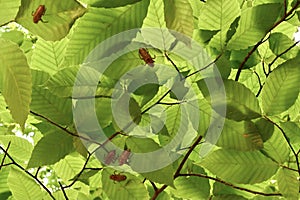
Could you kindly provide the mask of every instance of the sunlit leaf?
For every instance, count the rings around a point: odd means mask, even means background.
[[[298,175],[297,172],[282,168],[280,168],[277,175],[277,178],[279,190],[283,195],[285,197],[288,199],[299,199],[299,188],[300,184],[298,179],[297,178]]]
[[[246,49],[247,47],[255,45],[266,33],[271,27],[275,21],[278,16],[281,6],[280,4],[265,4],[245,9],[241,14],[241,16],[238,27],[236,32],[228,43],[228,48],[232,50],[237,49]]]
[[[8,179],[8,184],[12,192],[14,199],[18,200],[22,200],[26,199],[31,200],[42,199],[44,194],[43,193],[41,189],[41,188],[32,177],[30,177],[23,172],[18,169],[14,168],[11,168],[10,173]]]
[[[9,108],[12,116],[15,121],[20,124],[21,128],[24,129],[25,122],[29,113],[29,105],[31,101],[31,75],[29,66],[28,66],[26,58],[23,53],[21,49],[15,44],[11,42],[6,40],[0,39],[0,47],[1,45],[0,54],[0,72],[1,76],[0,80],[4,81],[0,85],[2,85],[2,93]]]
[[[41,2],[33,1],[22,1],[22,5],[16,18],[16,21],[24,27],[28,29],[33,33],[38,35],[44,39],[53,41],[62,39],[64,37],[68,34],[69,30],[76,19],[84,14],[85,8],[76,1],[66,0],[68,1],[55,1],[49,2],[44,4],[46,9],[44,16],[42,16],[42,20],[46,22],[44,23],[41,21],[35,24],[33,21],[32,11],[34,13],[39,6]]]
[[[225,180],[238,183],[245,183],[249,184],[258,183],[264,181],[268,179],[273,175],[274,175],[278,168],[278,165],[270,159],[266,157],[261,153],[257,151],[249,152],[241,152],[229,150],[220,149],[213,152],[204,159],[200,164],[217,176]]]
[[[271,115],[280,114],[294,104],[299,94],[300,70],[299,66],[300,62],[299,63],[299,58],[295,58],[284,63],[275,69],[270,75],[267,79],[264,87],[261,94],[262,100],[262,106],[263,110],[266,114]]]

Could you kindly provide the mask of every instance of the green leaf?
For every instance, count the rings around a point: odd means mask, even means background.
[[[0,85],[2,85],[2,93],[9,108],[11,112],[13,119],[24,129],[25,122],[29,113],[29,106],[31,99],[31,86],[31,76],[30,69],[27,63],[26,57],[22,51],[17,45],[9,41],[4,40],[0,39],[0,47],[1,45],[0,53],[0,57],[1,63],[0,70],[1,78],[3,82]]]
[[[69,30],[74,22],[77,18],[84,14],[85,8],[79,3],[75,1],[70,0],[64,1],[60,1],[56,0],[51,2],[45,3],[46,12],[42,18],[46,23],[41,22],[41,21],[36,24],[33,21],[32,11],[34,13],[39,6],[41,2],[32,1],[28,1],[22,2],[22,6],[21,6],[17,17],[16,18],[16,22],[20,24],[27,29],[46,40],[59,40],[63,38],[68,34]]]
[[[35,46],[31,60],[31,69],[35,69],[40,70],[44,72],[46,72],[51,75],[54,75],[59,69],[63,67],[64,55],[68,39],[63,39],[59,41],[54,42],[52,41],[46,41],[41,38],[40,37],[35,45]]]
[[[270,42],[270,48],[273,52],[277,56],[285,51],[289,48],[294,44],[294,41],[287,36],[281,33],[274,33],[270,35],[269,44]],[[292,49],[291,49],[286,53],[281,56],[282,58],[287,59],[291,59],[297,56],[299,49],[294,48]]]
[[[57,175],[66,183],[70,182],[71,179],[78,174],[84,165],[85,161],[82,156],[80,156],[77,154],[71,154],[73,155],[68,155],[62,159],[54,165],[54,170]]]
[[[73,143],[73,138],[65,132],[61,130],[57,129],[53,127],[50,133],[46,134],[45,136],[41,138],[35,146],[28,164],[28,168],[37,167],[53,164],[64,158],[67,155],[74,150]]]
[[[199,18],[199,25],[198,25],[200,29],[209,30],[218,30],[225,31],[231,24],[240,13],[239,5],[237,1],[238,0],[208,0],[202,8]]]
[[[240,10],[238,2],[235,0],[208,0],[203,7],[201,11],[202,11],[199,17],[199,23],[198,25],[200,29],[209,30],[213,31],[214,30],[219,30],[219,32],[213,36],[213,37],[210,41],[209,45],[218,49],[219,50],[223,49],[224,46],[227,39],[227,33],[232,23],[240,14]]]
[[[96,1],[91,3],[91,6],[96,7],[100,7],[111,8],[124,6],[135,3],[140,1],[142,0],[117,0],[110,2],[111,1],[102,0],[98,0]]]
[[[28,200],[32,200],[43,199],[44,194],[41,189],[39,185],[37,184],[35,180],[34,180],[23,172],[13,167],[12,169],[11,167],[10,173],[8,177],[8,184],[13,195],[14,199],[19,200],[24,200],[24,199]]]
[[[154,27],[165,28],[166,26],[166,24],[164,14],[164,1],[155,1],[151,0],[149,6],[147,15],[143,23],[143,27]]]
[[[273,135],[274,129],[274,125],[267,120],[263,118],[259,118],[259,119],[254,121],[256,127],[261,136],[263,141],[265,142],[266,141]]]
[[[73,67],[68,67],[61,70],[60,70],[45,83],[45,86],[53,93],[58,96],[63,97],[77,97],[84,96],[85,93],[89,93],[95,89],[98,83],[99,79],[100,73],[93,69],[94,68],[86,67],[79,68],[76,66],[71,66]]]
[[[107,38],[123,31],[129,30],[135,28],[137,28],[141,26],[146,15],[149,2],[149,0],[145,0],[135,4],[124,6],[126,7],[110,8],[99,8],[97,9],[89,8],[89,11],[80,19],[74,32],[71,37],[67,48],[66,55],[68,64],[79,64],[84,61],[86,57],[99,43]],[[128,39],[135,36],[131,35]],[[83,41],[82,38],[86,38]]]
[[[226,102],[222,102],[220,101],[216,102],[215,110],[218,111],[220,107],[226,107],[226,117],[237,121],[254,119],[260,117],[260,109],[259,104],[257,99],[250,89],[246,88],[242,83],[236,82],[232,80],[223,80],[226,93]],[[204,96],[210,101],[210,95],[207,88],[206,83],[210,83],[208,78],[207,81],[201,80],[197,82],[198,85]],[[213,91],[218,94],[219,90]],[[222,112],[218,114],[224,115]]]
[[[180,177],[176,178],[174,184],[176,189],[170,188],[171,192],[178,197],[182,198],[183,199],[208,199],[209,197],[209,192],[210,188],[209,181],[200,177],[192,176],[188,177]]]
[[[233,200],[231,199],[238,200],[248,200],[242,196],[231,194],[224,194],[222,195],[218,195],[213,197],[212,200]]]
[[[110,169],[104,169],[102,172],[102,177],[103,189],[107,196],[111,199],[126,200],[130,199],[135,200],[148,200],[149,196],[147,191],[144,185],[136,176],[126,173],[120,173],[120,175],[126,176],[126,180],[122,181],[115,181],[111,179],[110,180],[110,176],[114,174],[118,174],[117,172],[115,173],[114,170]]]
[[[8,0],[1,0],[0,15],[0,25],[3,25],[13,20],[15,20],[14,19],[18,12],[19,8],[21,4],[21,0],[12,0],[14,1]]]
[[[20,31],[16,30],[10,30],[12,31],[0,33],[0,37],[4,39],[9,40],[12,42],[16,43],[18,46],[22,46],[21,45],[24,40],[24,33]]]
[[[127,146],[132,152],[137,153],[144,153],[144,156],[145,155],[143,160],[138,159],[133,153],[132,157],[130,159],[129,165],[131,166],[133,170],[144,169],[149,169],[149,166],[144,166],[149,164],[149,162],[145,162],[150,159],[153,160],[153,157],[149,157],[146,153],[155,151],[159,149],[160,149],[159,145],[152,140],[153,139],[145,138],[141,138],[129,137],[126,141]],[[166,153],[162,153],[156,158],[155,159],[157,163],[158,164],[152,163],[150,167],[152,167],[154,171],[149,172],[145,173],[141,173],[144,177],[150,180],[158,183],[165,184],[170,186],[174,186],[173,179],[173,168],[171,164],[172,162],[168,159],[170,159],[170,156],[165,152]],[[158,170],[155,170],[160,163],[159,162],[167,163],[168,162],[168,160],[170,164]]]
[[[230,120],[226,120],[220,136],[217,142],[217,145],[224,148],[229,149],[233,149],[243,151],[247,151],[251,150],[262,149],[263,147],[263,141],[261,136],[258,130],[252,121],[244,121],[238,122]]]
[[[48,89],[44,89],[38,86],[34,86],[33,89],[32,97],[32,101],[30,106],[32,111],[50,119],[50,120],[60,124],[67,124],[67,125],[72,123],[72,110],[71,99],[67,99],[59,97],[51,93]]]
[[[242,63],[244,59],[248,54],[251,49],[251,47],[246,49],[240,50],[232,50],[230,56],[230,62],[232,63],[231,67],[234,69],[238,69],[238,66],[239,68],[241,61]],[[261,62],[261,59],[257,51],[255,51],[247,61],[245,64],[243,69],[247,69],[252,67],[256,65]]]
[[[0,175],[0,194],[3,193],[8,192],[9,190],[8,183],[7,181],[10,170],[10,168],[6,167],[8,168],[1,168]],[[3,159],[2,157],[4,156],[1,156],[1,160]],[[1,195],[0,198],[1,200]]]
[[[0,138],[1,143],[7,147],[9,142],[11,142],[10,146],[8,150],[9,155],[10,155],[14,158],[16,158],[21,161],[28,161],[28,160],[30,157],[33,149],[33,145],[26,139],[13,135],[1,135]]]
[[[297,98],[299,94],[300,70],[299,66],[300,62],[298,56],[297,58],[287,61],[278,67],[274,70],[272,72],[268,77],[262,90],[261,94],[263,111],[268,115],[275,115],[281,113],[293,105]]]
[[[187,36],[191,38],[193,34],[194,25],[193,22],[193,13],[192,8],[188,0],[164,0],[164,5],[165,3],[164,9],[166,25],[168,29],[174,30]],[[184,37],[179,36],[181,35],[174,35],[178,40],[182,40],[185,44],[189,45],[191,41],[185,41],[188,40]]]
[[[249,184],[258,183],[266,180],[276,173],[279,166],[270,159],[266,157],[258,151],[248,152],[241,152],[230,150],[219,149],[206,156],[200,164],[214,174],[222,179],[233,182],[240,183]]]
[[[260,39],[264,37],[267,32],[272,26],[279,14],[281,8],[281,4],[264,4],[253,7],[245,9],[241,14],[241,16],[238,27],[235,33],[228,43],[228,49],[235,49],[237,50],[242,49],[246,49],[247,47],[255,45]]]
[[[298,176],[297,172],[289,170],[284,168],[280,168],[277,175],[278,186],[279,190],[283,195],[283,196],[289,200],[299,199],[299,188],[300,184],[298,179],[297,176]]]
[[[297,149],[299,147],[300,143],[300,127],[294,122],[288,121],[290,122],[282,122],[280,123],[280,127],[282,128],[289,139],[290,142],[294,148],[295,149]]]
[[[263,152],[273,159],[274,160],[281,164],[282,164],[289,159],[289,155],[290,151],[289,147],[284,137],[281,132],[277,129],[275,129],[271,138],[266,142],[264,144]]]

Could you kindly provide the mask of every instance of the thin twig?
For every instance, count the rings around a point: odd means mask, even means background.
[[[254,74],[257,76],[259,84],[259,89],[256,95],[256,97],[258,97],[263,87],[260,77],[257,72],[253,70]]]
[[[93,96],[89,96],[75,97],[71,96],[73,97],[67,97],[70,99],[79,100],[90,99],[105,98],[111,99],[112,97],[111,96],[103,95],[97,95]]]
[[[158,189],[154,182],[152,181],[150,181],[151,184],[155,192],[158,190]]]
[[[295,9],[299,6],[300,2],[299,0],[298,0],[295,5],[291,8],[289,12],[285,13],[283,17],[276,22],[267,32],[260,41],[257,42],[253,48],[249,51],[247,55],[242,62],[239,67],[235,78],[235,81],[238,81],[240,76],[240,74],[244,66],[248,60],[251,56],[256,50],[263,42],[266,35],[267,34],[277,27],[280,24],[284,21],[285,21],[288,16],[292,14]]]
[[[269,62],[269,68],[274,64],[277,59],[286,53],[294,47],[297,46],[297,45],[300,41],[300,40],[298,41],[297,41],[292,45],[281,53],[274,58],[270,64]]]
[[[70,131],[66,128],[53,121],[42,115],[33,111],[30,111],[30,113],[45,120],[51,124],[62,130],[68,134],[72,136],[77,137],[86,141],[87,141],[100,145],[102,144],[98,142],[86,137],[82,136],[79,135]]]
[[[38,167],[38,168],[34,176],[37,178],[39,171],[41,168],[42,167]]]
[[[179,176],[180,172],[188,158],[194,149],[199,143],[202,139],[204,137],[200,136],[199,136],[188,151],[185,155],[183,159],[180,163],[174,175],[174,179],[175,179]],[[154,194],[151,199],[151,200],[155,200],[161,192],[163,192],[166,187],[167,189],[167,185],[163,185],[160,189],[156,190]]]
[[[62,185],[60,181],[58,182],[59,184],[61,189],[66,200],[68,200],[69,199],[65,191],[63,186]]]
[[[207,175],[201,174],[195,174],[191,173],[193,174],[180,174],[177,176],[195,176],[203,178],[210,179],[223,184],[231,187],[237,189],[248,192],[254,194],[262,195],[263,196],[282,196],[282,194],[278,193],[265,193],[257,191],[252,190],[245,188],[233,185],[234,184],[229,183],[217,178],[212,177]]]
[[[295,169],[285,166],[280,166],[283,168],[293,171],[298,172],[298,171],[299,170]]]
[[[289,140],[289,139],[284,131],[278,124],[274,122],[269,118],[266,116],[263,117],[270,122],[278,128],[281,132],[289,146],[289,147],[293,153],[294,157],[295,156],[297,168],[299,170],[297,170],[300,177],[300,169],[299,160],[296,152],[292,146]]]
[[[204,67],[186,76],[185,79],[198,73],[206,69],[214,64],[215,64],[216,60],[217,62],[218,60],[222,55],[223,53],[220,54],[215,58],[216,59]]]
[[[0,171],[3,165],[4,165],[5,157],[6,159],[6,151],[7,153],[10,146],[11,142],[10,140],[9,142],[6,149],[5,153],[1,162],[0,169]]]
[[[10,160],[12,161],[13,165],[17,166],[17,167],[23,171],[37,182],[40,184],[49,195],[51,198],[55,200],[55,199],[50,190],[37,178],[33,175],[20,165],[16,162],[15,161],[8,153],[4,148],[0,146],[0,149],[5,152],[5,153]]]
[[[178,73],[180,77],[180,80],[183,80],[183,77],[179,69],[176,65],[171,59],[168,55],[166,51],[165,50],[164,54],[168,61],[171,62],[171,63],[174,67]]]
[[[87,166],[88,162],[92,155],[91,153],[88,153],[88,156],[81,170],[76,176],[72,182],[68,185],[62,187],[63,189],[72,187],[77,181],[81,175],[84,171],[86,166]]]

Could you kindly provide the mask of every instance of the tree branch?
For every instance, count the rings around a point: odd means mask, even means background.
[[[247,55],[242,62],[239,67],[235,78],[235,81],[238,81],[239,79],[240,74],[244,66],[248,60],[251,56],[256,50],[264,41],[265,36],[278,26],[281,23],[286,20],[288,16],[292,14],[297,7],[299,6],[300,2],[299,0],[298,0],[295,5],[291,8],[289,12],[285,13],[283,17],[280,19],[271,27],[260,41],[256,43],[254,47],[249,51]]]
[[[82,136],[79,135],[70,131],[66,128],[53,121],[42,115],[33,111],[30,111],[30,113],[45,120],[56,127],[62,130],[68,134],[72,136],[77,137],[83,140],[91,142],[96,144],[101,145],[101,143],[95,141],[89,138]]]
[[[6,152],[9,152],[8,151],[8,150],[10,146],[11,142],[10,140],[7,146],[6,151],[5,151],[4,150],[5,153],[3,157],[2,162],[1,160],[0,171],[1,169],[4,165],[4,163],[7,153]]]
[[[16,166],[23,171],[37,182],[40,184],[49,195],[51,198],[55,200],[55,199],[50,190],[37,178],[32,174],[29,172],[24,168],[16,162],[15,161],[1,145],[0,148],[7,156],[12,162],[12,164]]]
[[[257,191],[252,190],[245,188],[233,185],[234,184],[229,183],[217,178],[212,177],[207,175],[201,174],[179,174],[179,176],[195,176],[203,178],[210,179],[223,184],[239,190],[245,191],[253,194],[267,196],[283,196],[279,193],[265,193]]]
[[[65,191],[63,186],[62,186],[61,182],[58,182],[62,191],[65,198],[67,200],[69,199]]]
[[[298,41],[297,41],[292,45],[281,53],[274,58],[270,64],[269,62],[269,68],[274,64],[277,59],[286,53],[294,47],[298,45],[296,44],[299,44],[300,40]],[[268,76],[270,72],[266,75]]]
[[[193,144],[186,154],[183,159],[180,163],[174,175],[174,179],[175,179],[179,176],[180,172],[188,158],[194,149],[196,147],[203,137],[200,135]],[[151,199],[151,200],[155,200],[161,192],[163,192],[166,187],[167,189],[167,185],[163,185],[160,189],[156,190],[154,194]]]
[[[297,170],[300,177],[300,168],[298,156],[296,152],[292,146],[289,140],[289,139],[284,131],[278,124],[274,122],[269,118],[266,116],[263,117],[270,122],[278,128],[281,132],[284,137],[290,148],[293,153],[294,157],[295,156],[297,168],[299,170]]]

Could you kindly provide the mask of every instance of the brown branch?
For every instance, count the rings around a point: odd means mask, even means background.
[[[185,79],[198,73],[206,69],[214,64],[215,64],[216,60],[217,62],[218,60],[222,55],[224,53],[219,54],[215,59],[215,60],[210,63],[206,66],[190,74],[185,77]]]
[[[256,97],[258,97],[260,93],[261,92],[263,87],[260,77],[257,72],[253,70],[254,74],[257,76],[259,84],[259,89],[256,95]]]
[[[224,181],[220,179],[206,175],[202,174],[179,174],[179,176],[195,176],[203,178],[210,179],[223,184],[239,190],[245,191],[253,194],[265,196],[283,196],[279,193],[265,193],[257,191],[251,190],[246,188],[240,187]]]
[[[274,64],[277,59],[283,55],[296,46],[297,46],[297,45],[300,41],[300,40],[298,41],[297,41],[292,45],[281,53],[274,58],[270,64],[269,62],[269,68]],[[270,71],[269,73],[266,75],[269,75]]]
[[[29,172],[14,160],[2,146],[0,146],[0,148],[7,156],[12,162],[12,164],[16,166],[32,178],[39,184],[43,187],[44,190],[48,193],[51,198],[55,200],[55,199],[50,190],[37,178],[32,174]]]
[[[88,153],[88,156],[81,170],[76,176],[72,182],[68,185],[62,187],[63,189],[72,187],[77,181],[81,175],[84,171],[87,164],[89,160],[92,155],[91,153]]]
[[[203,137],[200,135],[193,144],[186,154],[183,159],[180,163],[174,175],[174,179],[175,179],[179,176],[180,172],[188,158],[194,149],[199,143],[202,139]],[[167,185],[163,185],[160,189],[156,190],[154,194],[151,199],[151,200],[155,200],[161,192],[163,192],[166,187],[167,189]]]
[[[295,156],[297,168],[298,169],[297,171],[300,177],[300,167],[299,162],[298,155],[292,146],[289,140],[289,139],[284,131],[278,124],[274,122],[269,118],[266,116],[264,116],[264,118],[277,127],[281,132],[289,146],[289,147],[293,153],[294,157]]]
[[[293,6],[289,12],[285,13],[283,17],[276,22],[267,32],[261,40],[257,42],[253,48],[249,51],[247,55],[242,62],[239,67],[235,78],[235,81],[238,81],[239,79],[240,74],[244,66],[248,60],[251,56],[256,50],[264,41],[265,36],[278,26],[281,23],[286,20],[288,16],[292,14],[297,7],[299,6],[300,2],[299,0],[298,0],[294,6]]]
[[[60,129],[68,134],[72,136],[77,137],[83,140],[91,142],[96,144],[101,145],[101,143],[95,141],[89,138],[82,136],[79,135],[70,131],[66,128],[53,121],[42,115],[33,111],[30,111],[30,113],[45,120],[56,127]]]

